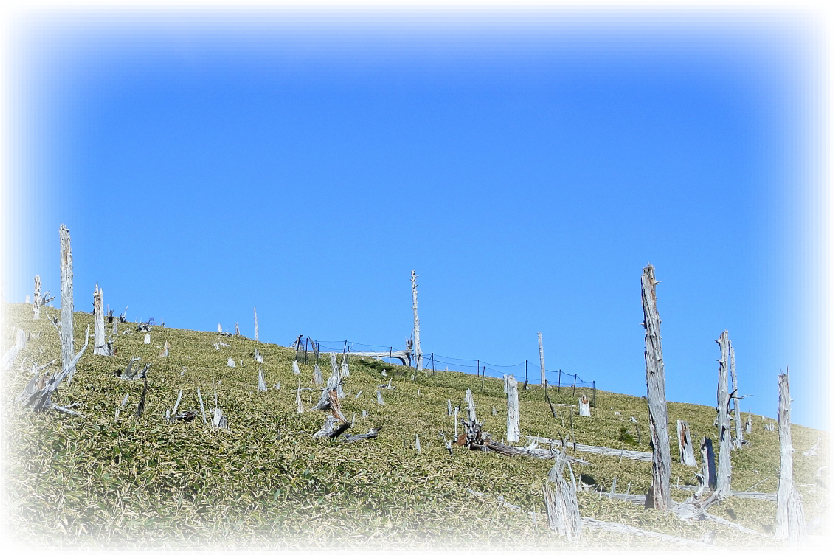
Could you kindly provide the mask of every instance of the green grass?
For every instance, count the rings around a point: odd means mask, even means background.
[[[307,408],[317,401],[312,364],[301,364],[301,377],[292,374],[292,350],[239,337],[221,337],[230,346],[215,350],[218,333],[152,327],[149,346],[133,324],[120,324],[115,357],[93,356],[92,339],[71,384],[63,383],[52,399],[59,404],[77,403],[83,418],[50,412],[34,414],[16,401],[30,377],[31,364],[60,358],[59,336],[47,318],[59,311],[46,307],[34,322],[29,304],[6,305],[5,344],[13,344],[12,325],[41,335],[30,341],[2,382],[6,505],[13,537],[32,546],[145,547],[392,547],[427,548],[455,546],[585,548],[673,547],[586,529],[580,542],[569,545],[548,530],[541,490],[550,462],[456,449],[451,457],[440,441],[439,430],[452,437],[452,418],[447,415],[447,398],[464,407],[465,389],[471,387],[484,428],[500,440],[506,429],[506,402],[501,379],[481,378],[454,372],[418,373],[402,366],[352,359],[345,384],[344,415],[357,418],[352,434],[381,426],[379,439],[346,444],[311,438],[325,420],[325,412],[296,413],[296,385],[315,388],[301,395]],[[643,398],[598,391],[591,419],[577,416],[577,398],[589,390],[548,390],[558,418],[553,417],[539,385],[520,392],[522,434],[556,438],[572,435],[579,443],[648,451],[647,408]],[[685,523],[669,515],[583,491],[580,496],[580,514],[698,540],[713,532],[718,546],[772,545],[772,539],[750,540],[731,529],[709,522]],[[756,415],[749,445],[732,453],[733,489],[776,492],[779,460],[777,432],[764,431],[762,418]],[[829,438],[826,433],[793,424],[795,473],[808,521],[825,515],[826,490],[815,481],[819,467],[828,466]],[[607,491],[616,478],[618,492],[644,493],[650,484],[650,463],[577,453],[591,464],[575,467],[575,472]],[[695,484],[695,468],[679,465],[674,420],[687,419],[694,438],[711,437],[718,449],[713,407],[669,402],[673,483]],[[774,520],[775,503],[730,498],[710,511],[759,532],[768,532]],[[199,409],[196,392],[199,387],[208,411],[216,398],[229,422],[229,430],[209,430],[200,419],[170,424],[163,417],[183,389],[180,410]],[[151,363],[145,412],[138,420],[134,415],[143,383],[115,378],[115,371],[126,366],[132,355]],[[92,315],[78,312],[74,317],[75,348],[80,348]],[[256,346],[263,356],[268,392],[257,392],[257,365],[251,356]],[[376,404],[376,386],[389,381],[380,374],[385,368],[396,390],[383,390],[385,406]],[[821,437],[816,458],[801,455]],[[113,414],[127,392],[129,399],[116,422]],[[327,354],[319,360],[324,376],[331,372]],[[497,496],[522,509],[516,512],[497,503]],[[166,339],[171,347],[168,359],[158,356]],[[630,415],[640,422],[640,445]],[[420,435],[422,454],[414,449],[415,432]],[[686,492],[673,490],[674,498],[684,500]],[[236,368],[226,367],[229,356],[236,361]],[[479,499],[467,489],[486,494]],[[828,473],[819,478],[828,486]]]

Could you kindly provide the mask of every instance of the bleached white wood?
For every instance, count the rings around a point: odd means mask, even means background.
[[[350,375],[348,361],[348,353],[344,353],[343,356],[341,366],[341,376],[342,378],[349,377]]]
[[[199,386],[198,385],[197,390],[198,398],[202,417],[204,425],[209,426],[208,422],[206,418],[204,406]]]
[[[728,383],[727,365],[728,361],[728,332],[724,330],[717,341],[720,347],[719,374],[718,379],[717,398],[718,422],[717,422],[719,441],[718,466],[717,471],[717,491],[724,496],[730,492],[731,472],[732,474],[730,451],[731,453],[731,432],[729,410],[730,400],[727,389]]]
[[[411,276],[412,292],[414,324],[414,328],[413,332],[414,336],[414,340],[413,347],[417,365],[419,371],[423,369],[422,362],[422,356],[420,340],[420,328],[418,314],[417,287],[416,280],[417,276],[415,271],[412,269]]]
[[[62,368],[70,367],[74,355],[73,332],[73,272],[71,244],[69,231],[65,225],[61,224],[59,232],[61,248],[61,263],[60,267],[61,287],[61,350]]]
[[[329,385],[332,379],[335,384],[335,388],[336,394],[338,399],[343,399],[345,395],[343,390],[342,385],[341,371],[337,364],[337,360],[336,353],[330,353],[331,372],[331,376],[328,381]]]
[[[227,361],[227,366],[231,368],[235,368],[236,365],[234,360],[230,357],[229,357]]]
[[[579,416],[590,417],[590,402],[585,394],[580,397],[578,411],[579,409]]]
[[[144,344],[150,344],[151,342],[151,340],[150,333],[145,333],[144,336]]]
[[[235,335],[238,336],[240,335],[239,326],[237,321],[235,324]]]
[[[0,370],[5,370],[11,367],[19,354],[25,346],[27,341],[27,334],[21,329],[17,329],[15,335],[15,345],[10,348],[3,356],[0,362]]]
[[[94,326],[94,347],[93,354],[107,356],[109,356],[105,334],[103,302],[103,290],[96,284],[94,292],[93,308]]]
[[[717,478],[714,454],[712,441],[709,437],[704,437],[700,444],[700,451],[702,458],[701,484],[697,495],[701,495],[705,490],[716,490],[717,486]]]
[[[468,413],[468,418],[470,422],[474,423],[478,422],[476,416],[476,408],[474,399],[471,390],[468,388],[466,391],[466,398]]]
[[[513,442],[519,441],[519,404],[517,382],[513,375],[506,377],[507,391],[507,442]]]
[[[380,390],[379,389],[376,391],[377,401],[378,401],[378,405],[382,405],[381,406],[385,404]]]
[[[801,499],[793,483],[793,463],[792,456],[793,452],[791,432],[791,401],[789,387],[789,377],[788,372],[778,375],[778,431],[780,443],[780,467],[777,496],[777,508],[775,532],[775,538],[781,540],[787,540],[793,543],[801,541],[806,536],[806,527],[803,507]]]
[[[582,528],[582,522],[580,516],[576,490],[576,481],[570,464],[564,457],[559,456],[549,473],[543,488],[543,495],[545,503],[549,527],[570,542],[576,541],[580,536]],[[568,469],[570,481],[566,480],[563,475],[563,470],[566,465]]]
[[[257,312],[256,307],[253,308],[254,316],[254,337],[255,341],[259,341],[259,334],[258,323]]]
[[[300,374],[300,369],[297,361],[293,359],[292,364],[292,370],[294,374]]]
[[[296,399],[297,409],[297,413],[301,414],[302,413],[304,412],[304,408],[302,402],[300,394],[301,389],[300,386],[300,380],[298,385]]]
[[[539,352],[541,372],[541,384],[544,386],[546,382],[545,373],[544,356],[542,340],[542,333],[538,331]]]
[[[751,434],[752,430],[752,417],[750,411],[746,422],[746,426],[745,430],[747,434]]]
[[[220,335],[222,332],[222,328],[220,323],[218,323],[217,327],[217,331]]]
[[[36,275],[34,279],[35,283],[33,302],[33,320],[37,320],[40,316],[41,296],[41,283],[40,276]]]
[[[457,441],[458,435],[458,417],[459,407],[455,405],[453,413],[454,432],[454,436]]]
[[[415,448],[419,455],[421,452],[421,446],[418,434],[416,432],[415,435]]]
[[[665,375],[661,342],[661,321],[657,308],[656,286],[659,282],[655,279],[654,268],[651,264],[644,268],[641,279],[641,292],[644,317],[643,326],[646,330],[645,339],[645,356],[648,412],[650,433],[653,450],[651,491],[652,491],[652,505],[655,509],[666,511],[670,506],[670,487],[671,461],[667,423],[667,409],[665,391]]]
[[[728,341],[729,357],[729,369],[731,378],[732,390],[732,396],[734,404],[735,436],[733,442],[734,449],[738,449],[742,448],[743,440],[742,421],[739,402],[740,398],[737,383],[737,377],[735,369],[735,355],[733,346],[731,340]]]
[[[322,385],[323,381],[323,377],[319,366],[317,362],[314,366],[314,368],[313,377],[315,385]]]
[[[264,377],[261,367],[259,363],[258,372],[258,391],[263,391],[263,392],[267,391],[266,383]]]
[[[164,344],[163,349],[159,355],[160,358],[165,358],[169,356],[169,352],[170,346],[169,342],[166,340]]]
[[[697,464],[694,456],[689,426],[687,422],[682,420],[677,420],[677,431],[680,459],[680,463],[689,466],[696,466]]]
[[[448,416],[452,416],[453,412],[452,408],[451,401],[452,400],[448,399],[448,404],[447,408],[448,412]]]

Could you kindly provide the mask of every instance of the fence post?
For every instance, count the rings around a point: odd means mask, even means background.
[[[596,408],[596,401],[595,403],[596,397],[596,383],[594,379],[592,383],[593,385],[593,391],[592,406]]]
[[[434,357],[434,353],[431,353],[431,357],[432,369],[433,377],[435,374],[435,370]]]
[[[545,374],[544,357],[542,342],[542,336],[541,332],[538,332],[539,348],[540,361],[541,369],[541,383],[544,384],[546,380]]]
[[[486,370],[486,364],[485,366],[482,370],[481,375],[481,392],[483,392],[484,379],[484,375]]]
[[[528,361],[526,358],[525,363],[525,380],[524,389],[527,390],[528,380]]]
[[[561,369],[559,369],[558,372],[558,394],[560,393],[561,383]]]
[[[573,396],[575,392],[576,382],[577,376],[575,372],[574,377],[574,381],[572,385],[572,394]]]

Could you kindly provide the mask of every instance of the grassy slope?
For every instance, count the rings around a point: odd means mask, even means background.
[[[453,457],[443,448],[437,431],[452,434],[452,418],[447,416],[447,399],[464,406],[464,391],[471,387],[484,428],[500,439],[506,428],[506,408],[501,379],[481,379],[460,373],[414,374],[412,369],[352,359],[343,408],[346,416],[356,415],[355,434],[382,425],[379,439],[346,445],[312,438],[326,417],[322,412],[295,413],[298,378],[291,373],[292,350],[239,337],[222,337],[230,346],[215,350],[218,334],[153,327],[149,346],[131,324],[120,324],[116,357],[92,356],[92,339],[71,385],[63,384],[53,398],[59,405],[79,402],[84,418],[21,409],[16,398],[32,375],[25,368],[61,357],[58,336],[46,317],[59,311],[46,307],[39,322],[31,320],[30,305],[7,304],[5,338],[12,345],[12,325],[38,333],[2,378],[7,519],[16,538],[34,545],[268,547],[349,545],[427,547],[455,544],[474,546],[568,546],[547,528],[541,492],[549,462],[455,449]],[[649,450],[646,405],[642,398],[599,391],[591,419],[577,416],[576,399],[582,391],[550,392],[560,419],[554,420],[539,386],[520,390],[522,434],[561,438],[572,431],[578,443]],[[671,516],[586,492],[580,494],[581,514],[699,540],[712,532],[718,545],[757,543],[713,522],[684,523]],[[776,492],[779,460],[777,432],[765,432],[762,419],[756,415],[749,445],[732,453],[732,489]],[[826,433],[793,424],[796,474],[808,521],[822,516],[827,492],[814,481],[817,469],[828,464],[829,438]],[[650,463],[581,454],[591,464],[574,469],[607,491],[616,478],[618,491],[645,492],[650,480]],[[731,498],[710,512],[766,533],[774,521],[775,503]],[[672,434],[672,459],[678,461],[675,419],[690,421],[694,439],[706,435],[717,445],[714,408],[673,402],[668,403]],[[209,431],[199,418],[189,423],[168,424],[163,417],[183,389],[180,410],[198,409],[197,386],[208,409],[214,406],[214,395],[229,420],[229,431]],[[143,384],[113,377],[135,355],[152,364],[145,413],[138,421],[134,416]],[[587,529],[577,547],[638,547],[637,541]],[[257,393],[257,366],[252,357],[256,345],[264,357],[263,369],[270,391]],[[694,469],[673,462],[673,483],[695,484]],[[91,314],[78,312],[74,318],[75,345],[80,349]],[[383,391],[385,406],[377,405],[375,393],[385,367],[397,389]],[[631,415],[641,424],[641,445],[630,445],[621,428],[635,436]],[[312,365],[301,365],[301,387],[312,387]],[[113,413],[127,392],[129,399],[117,423]],[[306,408],[316,402],[317,391],[302,393]],[[801,455],[821,437],[817,457]],[[497,503],[498,495],[523,510],[514,511]],[[166,340],[171,344],[170,358],[157,356]],[[414,449],[415,432],[421,437],[422,454]],[[323,374],[329,374],[329,360],[321,358]],[[226,367],[229,356],[237,362],[235,369]],[[674,490],[674,497],[683,500],[687,493]],[[468,488],[487,495],[478,499]]]

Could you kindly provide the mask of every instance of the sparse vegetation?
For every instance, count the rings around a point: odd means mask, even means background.
[[[151,326],[149,345],[134,324],[121,323],[112,358],[84,353],[71,384],[62,384],[52,397],[57,404],[74,405],[83,418],[51,411],[36,414],[16,401],[31,376],[31,367],[61,356],[58,335],[48,320],[59,311],[43,306],[40,320],[32,320],[31,305],[6,304],[5,343],[13,342],[13,325],[36,334],[2,378],[6,502],[14,536],[31,546],[150,547],[439,547],[443,546],[597,548],[666,547],[670,544],[587,529],[578,543],[568,545],[548,530],[541,491],[550,461],[455,449],[451,457],[438,435],[441,430],[451,439],[454,422],[447,414],[447,399],[464,406],[464,390],[471,387],[484,428],[500,439],[506,428],[506,403],[501,379],[485,379],[483,392],[475,375],[426,371],[352,358],[342,411],[355,419],[354,434],[381,427],[379,438],[347,444],[311,438],[326,418],[323,412],[296,413],[296,387],[313,388],[301,394],[306,409],[316,403],[319,393],[312,381],[313,364],[301,364],[301,376],[292,374],[292,350],[234,335],[221,338],[229,347],[214,348],[218,334]],[[645,399],[598,390],[591,418],[577,418],[577,398],[589,390],[548,389],[558,417],[554,419],[541,387],[519,388],[522,443],[525,435],[562,438],[572,433],[577,442],[614,448],[650,449],[633,438],[631,416],[639,422],[642,440],[649,437]],[[590,488],[579,493],[581,515],[699,540],[713,534],[716,545],[771,545],[773,540],[745,535],[713,521],[686,523],[671,515],[600,496],[595,490],[609,491],[615,479],[617,492],[645,493],[650,484],[650,463],[615,457],[576,453],[589,463],[574,470]],[[825,433],[793,424],[795,478],[810,522],[824,518],[827,499],[829,436]],[[779,461],[778,439],[757,415],[747,446],[732,453],[732,490],[776,492]],[[768,535],[776,516],[774,502],[732,498],[711,508],[710,513]],[[688,420],[694,440],[706,435],[717,443],[714,407],[669,402],[669,421]],[[229,430],[210,430],[199,416],[188,422],[167,422],[165,416],[183,389],[179,411],[198,410],[197,386],[209,411],[216,401],[228,418]],[[134,417],[144,382],[119,379],[116,375],[135,355],[151,363],[144,414]],[[679,465],[677,443],[672,425],[672,484],[696,485],[695,468]],[[92,314],[75,313],[75,343],[79,347]],[[268,390],[257,392],[258,366],[252,356],[257,345]],[[375,390],[390,377],[394,390],[384,390],[385,406],[376,403]],[[690,493],[673,487],[673,498],[681,501]],[[802,455],[820,438],[816,457]],[[166,341],[171,345],[168,358],[158,356]],[[128,400],[115,421],[115,413],[126,393]],[[319,360],[325,374],[330,365],[326,355]],[[421,440],[421,455],[414,448],[416,432]]]

